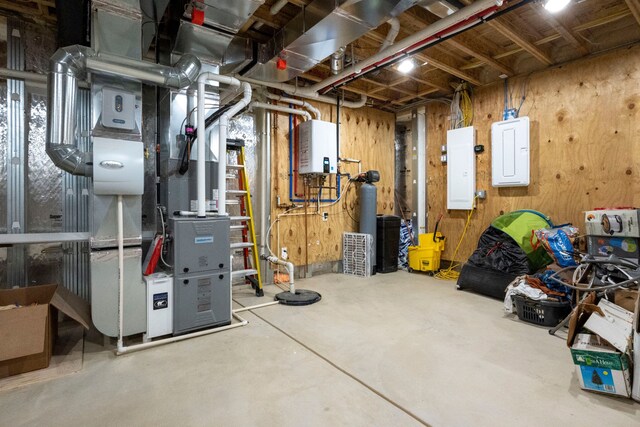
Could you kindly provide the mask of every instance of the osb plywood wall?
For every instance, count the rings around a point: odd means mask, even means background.
[[[299,266],[342,260],[342,233],[357,231],[359,207],[356,195],[359,185],[353,184],[338,203],[328,206],[330,203],[322,203],[319,210],[315,204],[308,204],[306,216],[303,209],[295,209],[280,217],[280,221],[272,226],[270,244],[273,252],[280,256],[280,248],[287,247],[290,261]],[[379,214],[394,214],[394,140],[395,118],[393,114],[369,108],[363,108],[355,110],[340,109],[340,157],[362,160],[362,171],[373,169],[379,171],[381,176],[380,182],[376,184],[378,189],[377,210]],[[273,223],[280,214],[287,212],[287,208],[277,208],[278,199],[281,205],[289,204],[289,114],[272,113],[272,204],[271,219]],[[326,104],[311,102],[322,111],[322,120],[336,122],[336,107]],[[358,170],[358,164],[341,163],[341,172],[355,175]],[[335,175],[324,184],[335,187]],[[329,197],[328,190],[324,189],[322,194],[322,198]],[[300,179],[298,191],[302,194],[304,190]],[[309,192],[313,198],[318,190],[310,189]],[[328,213],[327,221],[323,220],[321,213]],[[342,189],[346,188],[346,176],[342,182]],[[331,197],[335,199],[335,190],[331,190]]]
[[[528,187],[496,189],[491,186],[491,167],[490,127],[493,122],[501,120],[504,99],[502,83],[474,91],[474,125],[477,129],[477,144],[485,145],[485,152],[477,156],[477,189],[487,190],[487,199],[479,202],[456,260],[466,260],[475,248],[480,235],[497,215],[517,209],[534,209],[549,215],[555,224],[570,222],[584,230],[582,212],[597,207],[640,206],[640,46],[636,45],[599,56],[541,72],[529,76],[527,95],[520,116],[529,116],[531,123],[531,182]],[[446,143],[449,111],[446,106],[430,105],[428,109],[428,207],[431,219],[441,212],[445,214],[440,228],[448,239],[443,258],[450,260],[463,229],[467,212],[446,211],[446,166],[440,163],[440,146]],[[509,83],[514,88],[523,87],[521,78]]]

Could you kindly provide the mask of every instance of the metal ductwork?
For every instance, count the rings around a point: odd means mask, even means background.
[[[272,38],[269,42],[259,47],[257,61],[258,63],[242,74],[255,79],[272,82],[286,82],[312,68],[337,51],[340,47],[348,44],[392,18],[397,16],[415,4],[418,0],[315,0],[307,6]],[[280,58],[286,60],[286,67],[279,69],[276,64]]]
[[[177,31],[175,44],[173,50],[175,54],[191,53],[195,54],[204,61],[218,65],[222,64],[224,58],[227,63],[227,51],[232,56],[237,56],[233,51],[238,50],[244,55],[242,48],[246,40],[235,40],[240,38],[234,36],[254,13],[264,2],[264,0],[203,0],[204,20],[203,25],[198,25],[189,21],[191,14],[191,6],[187,7],[182,16]],[[235,41],[235,45],[230,45]]]
[[[78,87],[78,79],[86,80],[86,73],[84,63],[87,54],[93,54],[92,49],[77,45],[71,47],[58,49],[50,60],[50,71],[48,77],[48,96],[46,152],[56,166],[74,175],[91,176],[90,154],[83,152],[77,148],[76,133],[76,103]]]
[[[76,45],[59,49],[50,59],[50,71],[48,77],[48,95],[49,107],[46,114],[48,119],[46,151],[56,166],[74,175],[90,176],[92,172],[91,155],[78,149],[76,138],[76,103],[79,80],[86,80],[87,71],[103,74],[108,74],[143,82],[178,89],[188,86],[196,81],[200,70],[200,62],[194,55],[183,55],[174,67],[170,67],[112,56],[100,56],[93,50],[83,46]]]

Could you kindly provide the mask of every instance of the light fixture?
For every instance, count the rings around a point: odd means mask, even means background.
[[[409,73],[415,66],[415,61],[411,58],[406,58],[400,62],[397,68],[398,71],[405,74]]]
[[[544,6],[544,8],[548,11],[552,13],[554,13],[558,12],[566,7],[570,2],[570,0],[547,0]]]

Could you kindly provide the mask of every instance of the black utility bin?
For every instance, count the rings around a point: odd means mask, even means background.
[[[376,265],[377,272],[384,273],[397,271],[398,267],[398,260],[401,220],[401,217],[390,215],[379,215],[377,218]]]

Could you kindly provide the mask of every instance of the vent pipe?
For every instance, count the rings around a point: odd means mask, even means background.
[[[399,19],[395,17],[386,22],[391,26],[378,52],[380,52],[384,50],[393,44],[400,30],[400,24]]]
[[[333,75],[336,75],[342,71],[344,67],[344,59],[346,46],[342,46],[335,52],[331,55],[330,68]]]
[[[83,46],[76,45],[58,49],[50,59],[50,71],[48,77],[48,92],[47,133],[46,152],[56,166],[74,175],[90,176],[92,172],[91,154],[77,149],[76,120],[76,103],[79,80],[86,80],[87,70],[99,74],[110,74],[143,82],[178,89],[185,87],[196,81],[200,70],[200,62],[194,55],[183,55],[174,67],[170,67],[112,56],[99,55],[91,49]]]

